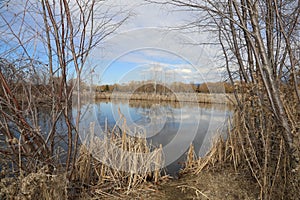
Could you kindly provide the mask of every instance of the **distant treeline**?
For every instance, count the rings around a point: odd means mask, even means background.
[[[93,86],[93,89],[97,92],[123,92],[146,93],[151,93],[164,94],[182,92],[190,93],[194,92],[199,93],[231,93],[234,91],[234,87],[232,84],[225,82],[210,82],[198,84],[190,83],[190,84],[179,82],[174,83],[170,84],[163,84],[159,83],[155,84],[156,83],[140,82],[131,82],[127,84],[119,84],[107,85]]]
[[[37,103],[47,103],[45,104],[51,103],[51,98],[53,98],[57,101],[63,101],[65,98],[65,93],[69,94],[72,90],[73,86],[73,82],[69,80],[66,86],[63,83],[63,79],[60,77],[53,77],[52,81],[48,80],[46,81],[34,82],[29,79],[11,79],[4,77],[6,82],[1,82],[2,87],[0,87],[0,96],[4,98],[0,100],[0,105],[8,103],[4,97],[10,98],[14,98],[19,101],[26,102],[30,101],[34,101]],[[14,97],[10,96],[13,95]]]

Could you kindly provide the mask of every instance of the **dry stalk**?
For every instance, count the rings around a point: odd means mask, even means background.
[[[18,162],[19,166],[17,167],[19,167],[20,175],[20,179],[23,179],[23,175],[22,164],[22,160],[21,145],[21,137],[22,139],[21,134],[18,141],[18,145],[19,149],[18,147],[19,151],[19,164]]]
[[[193,143],[192,145],[191,143],[187,154],[187,160],[185,166],[185,168],[192,168],[193,164],[195,160],[195,155]]]
[[[210,198],[204,193],[197,188],[192,186],[184,185],[180,185],[182,186],[177,186],[177,188],[181,188],[183,190],[189,188],[187,189],[191,189],[195,190],[196,196],[199,197],[199,193],[200,194],[209,200]]]
[[[94,123],[91,123],[89,131],[91,132],[88,146],[82,145],[80,149],[80,154],[77,161],[77,165],[75,173],[79,181],[91,186],[97,190],[97,194],[104,194],[117,190],[126,191],[127,193],[136,188],[143,182],[148,181],[159,182],[161,175],[161,168],[163,163],[162,146],[152,150],[146,139],[137,133],[129,135],[136,135],[136,137],[127,135],[131,130],[127,127],[125,117],[120,112],[120,120],[118,121],[122,127],[122,131],[118,132],[117,124],[112,130],[115,132],[105,133],[104,134],[103,138],[96,137]],[[101,161],[97,159],[98,154],[101,158]]]
[[[299,170],[299,166],[291,166],[291,155],[289,155],[286,142],[282,135],[283,128],[276,122],[276,118],[270,109],[268,99],[265,98],[264,91],[255,91],[259,93],[256,95],[251,94],[256,87],[252,86],[247,93],[242,94],[240,100],[243,104],[232,117],[232,123],[228,122],[228,136],[225,142],[221,138],[215,142],[207,155],[203,158],[192,161],[191,147],[188,153],[186,166],[195,173],[199,173],[206,168],[212,168],[215,166],[224,166],[223,163],[231,164],[235,171],[240,171],[248,173],[252,176],[260,188],[260,198],[265,199],[284,198],[286,194],[292,194],[286,189],[290,187],[297,188],[295,183],[289,183],[289,177],[293,180],[297,181],[295,177]],[[299,117],[299,111],[297,111],[295,102],[292,98],[284,100],[284,106],[287,112],[289,120],[294,122],[291,126],[293,128],[295,151],[299,151],[299,130],[300,126],[296,119],[300,120]]]

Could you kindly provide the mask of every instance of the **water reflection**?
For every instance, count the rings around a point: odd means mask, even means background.
[[[112,129],[115,124],[120,118],[118,111],[120,110],[126,119],[127,125],[131,128],[145,133],[148,141],[157,146],[162,143],[165,156],[165,162],[169,173],[173,174],[178,171],[180,167],[180,163],[184,162],[186,152],[191,142],[194,143],[196,154],[202,156],[209,150],[212,140],[215,136],[217,129],[224,127],[226,118],[231,114],[231,109],[225,105],[215,104],[207,104],[180,102],[167,102],[145,101],[129,100],[119,101],[98,101],[93,104],[84,105],[82,109],[85,114],[83,127],[88,127],[90,123],[96,120],[102,130],[108,129]]]

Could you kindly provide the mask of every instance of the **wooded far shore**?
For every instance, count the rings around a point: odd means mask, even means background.
[[[231,93],[226,93],[228,94],[222,93],[191,93],[161,94],[157,94],[151,93],[153,94],[145,93],[133,93],[133,94],[122,92],[113,92],[115,93],[107,92],[101,92],[97,93],[96,91],[95,95],[95,99],[102,99],[111,100],[116,99],[135,100],[139,100],[160,101],[185,102],[191,102],[217,104],[229,104],[231,105],[235,103],[235,99],[233,94]]]

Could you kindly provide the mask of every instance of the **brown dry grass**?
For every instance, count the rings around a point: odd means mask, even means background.
[[[37,172],[33,172],[29,174],[24,177],[6,177],[1,179],[0,188],[0,199],[29,199],[27,200],[36,199],[66,199],[67,190],[67,186],[68,186],[66,177],[64,173],[52,174],[49,173],[48,166],[45,166]]]
[[[162,147],[155,148],[150,146],[144,137],[127,136],[126,131],[130,131],[126,125],[126,120],[121,113],[122,129],[121,135],[115,128],[110,132],[106,132],[106,137],[102,138],[94,137],[94,127],[91,123],[90,131],[92,136],[89,139],[89,145],[82,144],[71,179],[67,179],[67,173],[57,169],[53,169],[47,165],[42,167],[38,171],[23,175],[21,174],[17,177],[1,177],[1,182],[0,199],[66,199],[115,198],[120,198],[137,191],[142,184],[153,183],[157,183],[161,178],[161,167],[163,164]],[[103,156],[101,161],[93,157],[97,154]],[[5,173],[3,168],[2,173]]]
[[[123,92],[117,92],[113,93],[105,92],[103,93],[96,93],[95,95],[95,99],[97,100],[101,99],[112,100],[139,100],[156,101],[161,102],[159,101],[178,102],[194,102],[212,104],[226,104],[231,105],[235,102],[234,95],[230,93],[224,94],[226,93],[181,93],[165,94],[143,93],[136,93],[132,94]]]
[[[196,159],[192,144],[188,152],[186,165],[182,177],[178,180],[169,181],[169,177],[161,177],[160,168],[163,162],[162,155],[162,147],[152,149],[144,138],[126,135],[130,131],[126,126],[126,119],[121,115],[121,132],[114,129],[103,138],[91,137],[86,145],[81,146],[75,169],[71,179],[66,179],[65,173],[56,169],[52,170],[47,166],[42,167],[38,171],[16,177],[5,176],[6,172],[3,168],[0,185],[0,198],[5,199],[13,198],[18,199],[64,199],[68,198],[75,199],[144,199],[148,198],[155,199],[256,199],[298,199],[300,195],[300,166],[290,166],[290,157],[284,145],[284,140],[281,135],[282,128],[276,124],[273,116],[264,99],[259,99],[258,96],[245,94],[242,98],[244,105],[243,109],[235,113],[228,126],[228,135],[226,139],[218,138],[209,153],[203,158]],[[295,124],[298,128],[294,134],[299,136],[299,106],[291,96],[290,100],[286,100],[285,105],[291,118],[295,118]],[[94,154],[104,155],[105,164],[94,158]],[[139,156],[132,157],[127,153],[121,152],[130,152]],[[295,140],[295,146],[299,149],[299,140]],[[94,133],[93,123],[89,132]],[[139,153],[149,153],[146,157]]]
[[[300,171],[299,162],[295,165],[286,147],[284,138],[281,134],[283,130],[281,126],[277,124],[273,114],[268,106],[268,101],[248,92],[242,96],[243,109],[236,111],[232,119],[229,123],[228,136],[226,140],[218,138],[210,151],[204,158],[197,159],[193,161],[188,160],[185,171],[191,172],[195,174],[200,175],[205,170],[210,169],[223,169],[229,167],[238,173],[242,173],[251,178],[260,189],[259,199],[298,199],[300,195]],[[295,97],[292,92],[288,98],[281,97],[285,99],[285,107],[289,113],[289,117],[294,121],[294,141],[295,150],[299,152],[299,136],[300,124],[299,105]]]
[[[166,184],[162,184],[159,188],[162,194],[162,199],[201,199],[205,200],[210,199],[210,200],[233,199],[235,200],[240,199],[257,199],[259,189],[254,182],[249,179],[249,177],[245,176],[234,171],[228,168],[224,168],[221,170],[206,170],[196,175],[192,173],[186,173],[178,180],[171,181],[171,182]]]

